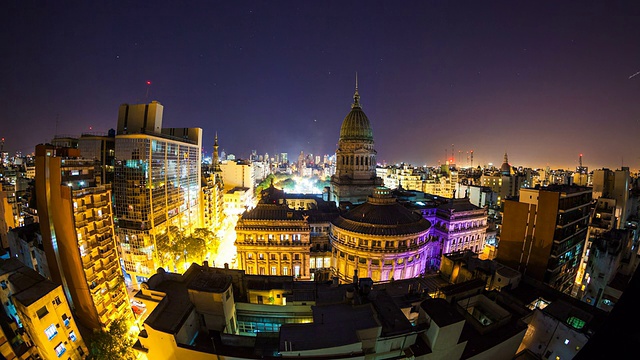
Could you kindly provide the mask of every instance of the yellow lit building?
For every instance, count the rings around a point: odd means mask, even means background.
[[[96,186],[93,174],[94,168],[94,161],[78,158],[77,150],[58,148],[47,145],[37,145],[36,150],[36,187],[43,245],[53,281],[62,284],[71,306],[75,311],[83,325],[92,330],[108,326],[115,318],[133,318],[125,287],[116,246],[111,200],[111,188],[109,184]]]
[[[238,221],[236,227],[236,243],[239,268],[250,274],[265,275],[286,275],[301,279],[310,279],[310,227],[302,211],[289,208],[281,190],[276,189],[272,186],[264,191],[260,203],[254,208],[244,213]]]
[[[88,352],[61,286],[46,279],[33,270],[25,266],[15,259],[11,259],[0,264],[3,294],[9,294],[8,302],[10,310],[9,312],[17,318],[37,348],[41,356],[45,359],[84,359]],[[15,312],[11,312],[15,308]]]

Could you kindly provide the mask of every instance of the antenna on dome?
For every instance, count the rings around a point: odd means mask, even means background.
[[[358,89],[358,75],[356,71],[355,76],[355,90],[357,93]]]

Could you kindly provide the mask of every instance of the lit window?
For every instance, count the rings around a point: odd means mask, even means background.
[[[66,350],[66,349],[63,343],[61,341],[55,348],[56,353],[59,358]]]
[[[50,340],[54,338],[57,334],[58,333],[55,325],[53,324],[50,325],[50,326],[45,329],[45,333],[48,339]]]
[[[77,340],[77,338],[73,330],[71,331],[70,331],[69,335],[69,339],[74,342],[78,341]]]
[[[569,344],[569,339],[565,339],[564,344],[567,345]]]
[[[63,314],[62,317],[63,321],[65,326],[68,327],[70,326],[70,318],[65,314]]]

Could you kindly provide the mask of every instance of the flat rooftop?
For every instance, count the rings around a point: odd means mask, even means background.
[[[382,326],[376,319],[375,312],[371,304],[353,306],[349,304],[335,304],[337,305],[312,306],[314,322],[309,324],[285,324],[280,327],[280,350],[285,348],[284,342],[286,341],[292,346],[293,350],[309,350],[336,347],[360,342],[356,331]]]

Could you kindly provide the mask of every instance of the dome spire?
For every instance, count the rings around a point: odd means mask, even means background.
[[[358,107],[359,108],[361,107],[359,102],[360,96],[358,92],[358,78],[357,73],[356,71],[355,78],[355,85],[354,102],[352,105],[352,108]]]

